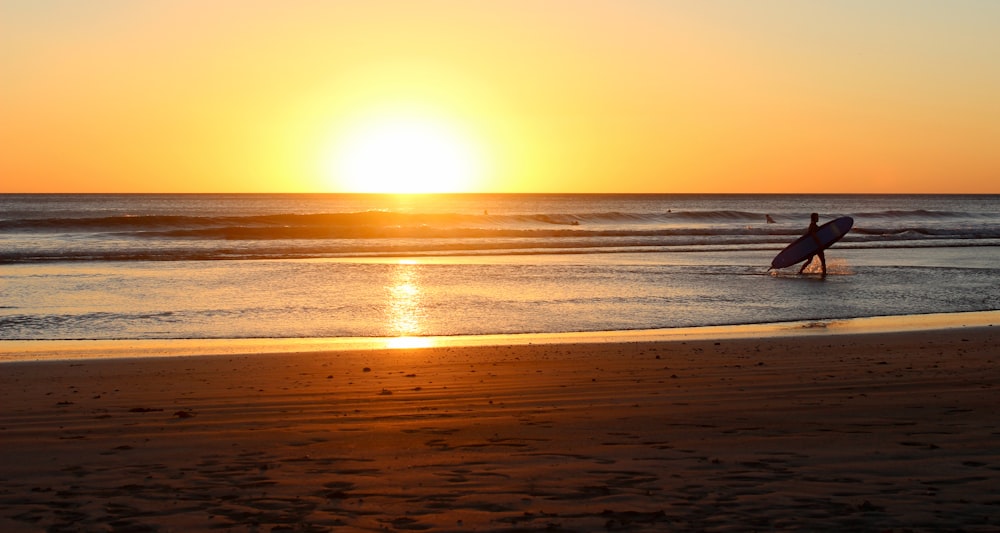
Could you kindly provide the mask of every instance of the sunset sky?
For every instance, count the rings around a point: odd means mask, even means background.
[[[773,192],[1000,193],[1000,2],[990,0],[688,1],[621,0],[374,1],[0,0],[0,192],[654,192]]]

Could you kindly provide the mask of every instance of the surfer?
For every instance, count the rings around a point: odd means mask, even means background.
[[[816,254],[810,255],[799,271],[799,274],[803,273],[812,262],[815,256],[819,255],[822,269],[822,276],[826,276],[827,273],[825,257],[822,244],[817,235],[819,215],[816,213],[811,213],[811,220],[806,234],[812,236],[819,249]]]

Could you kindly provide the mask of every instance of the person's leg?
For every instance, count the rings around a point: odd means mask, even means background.
[[[809,257],[800,269],[799,274],[803,273],[806,270],[813,260],[814,256],[809,256]]]
[[[827,270],[825,258],[823,251],[818,252],[819,259],[820,258],[822,274],[824,277],[827,273]]]

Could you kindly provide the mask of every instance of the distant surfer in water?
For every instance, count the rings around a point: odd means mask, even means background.
[[[816,254],[810,255],[799,271],[799,274],[803,273],[812,262],[815,256],[819,255],[822,269],[822,276],[826,276],[827,272],[824,251],[823,253],[822,245],[817,235],[819,215],[816,213],[811,213],[811,221],[807,230],[807,235],[810,235],[815,241],[819,250]]]

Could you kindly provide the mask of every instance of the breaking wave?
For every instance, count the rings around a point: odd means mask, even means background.
[[[19,215],[0,219],[0,262],[63,261],[106,261],[342,257],[378,255],[576,253],[628,251],[682,251],[740,249],[778,249],[804,230],[809,215],[799,204],[787,201],[775,210],[717,209],[657,209],[658,204],[642,203],[627,209],[599,209],[606,204],[588,197],[589,205],[598,209],[530,213],[448,212],[409,212],[375,209],[346,212],[267,212],[263,214],[234,213],[224,206],[188,208],[181,214],[111,214],[98,216],[85,212],[76,216],[25,210]],[[824,218],[853,216],[856,224],[838,247],[970,246],[1000,244],[1000,220],[992,212],[939,209],[858,210],[823,214]],[[729,203],[747,206],[761,204],[755,197]],[[623,202],[605,202],[620,208]]]

